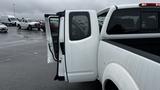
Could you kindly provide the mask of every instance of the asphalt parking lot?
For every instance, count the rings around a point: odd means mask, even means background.
[[[0,33],[0,90],[99,90],[100,88],[99,83],[97,82],[78,83],[74,83],[70,84],[66,82],[53,81],[54,76],[56,72],[56,64],[47,64],[46,60],[47,58],[46,42],[45,33],[35,30],[31,31],[25,30],[17,30],[17,28],[13,27],[9,27],[8,33],[4,34],[5,33]]]

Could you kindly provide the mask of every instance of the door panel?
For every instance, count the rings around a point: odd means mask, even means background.
[[[49,27],[49,19],[47,15],[45,15],[45,24],[46,32],[47,46],[47,63],[51,63],[52,61],[52,64],[54,60],[53,59],[52,53],[51,52],[49,48],[51,48],[52,47],[53,49],[52,36],[51,38],[51,33]],[[50,46],[49,47],[49,45],[50,45]],[[53,51],[52,50],[52,52],[53,52]]]
[[[59,35],[59,59],[61,62],[59,64],[58,70],[59,68],[58,72],[58,76],[62,78],[66,81],[68,81],[66,72],[65,63],[65,54],[63,53],[64,51],[64,17],[60,17],[60,22]]]
[[[61,14],[58,16],[60,21],[59,24],[58,46],[55,48],[54,38],[51,31],[49,15],[45,15],[46,25],[46,30],[48,47],[48,63],[56,61],[57,63],[57,73],[55,79],[56,80],[65,80],[71,82],[77,82],[92,81],[97,79],[97,61],[99,38],[99,30],[97,16],[96,12],[91,10],[87,11],[74,11],[67,10],[67,11],[58,13]],[[58,48],[57,52],[54,50]],[[58,55],[55,54],[58,53]]]
[[[53,55],[54,57],[53,44],[52,37],[50,27],[49,16],[47,15],[45,15],[45,25],[46,29],[47,43],[47,62],[49,63],[53,63],[54,62],[54,58]]]
[[[55,15],[51,15],[53,14],[49,15],[47,15],[49,14],[45,15],[46,29],[47,42],[48,54],[48,63],[53,62],[53,61],[60,62],[58,61],[59,59],[59,17]]]
[[[92,81],[97,79],[97,57],[98,53],[99,35],[99,31],[98,22],[96,14],[96,12],[94,11],[88,10],[90,11],[66,11],[65,14],[65,56],[66,60],[67,74],[69,82],[77,82]]]
[[[26,19],[22,20],[21,25],[22,30],[23,29],[27,29],[28,25],[26,24],[26,20],[24,20]]]
[[[62,49],[63,47],[59,44],[64,43],[64,17],[60,17],[52,14],[47,14],[45,15],[46,27],[46,32],[47,40],[48,46],[47,44],[48,54],[48,63],[56,62],[57,64],[56,70],[57,69],[56,75],[54,79],[54,80],[58,80],[62,81],[66,79],[67,80],[66,76],[65,78],[66,74],[64,60],[64,54],[62,53]]]

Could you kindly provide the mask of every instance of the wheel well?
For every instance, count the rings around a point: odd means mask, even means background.
[[[115,83],[111,80],[109,80],[109,79],[105,81],[104,90],[119,90]]]

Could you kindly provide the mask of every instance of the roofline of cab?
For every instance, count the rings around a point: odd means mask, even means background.
[[[97,14],[98,15],[100,15],[104,13],[110,11],[108,10],[116,7],[118,9],[132,8],[138,8],[139,6],[139,4],[124,4],[122,5],[113,5],[108,8],[100,10]]]
[[[119,9],[130,8],[136,8],[140,7],[139,4],[126,4],[122,5],[117,5],[118,10]]]
[[[97,13],[98,16],[104,13],[109,11],[110,8],[106,8],[108,9],[104,9]]]

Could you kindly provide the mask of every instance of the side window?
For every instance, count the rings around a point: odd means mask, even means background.
[[[91,29],[90,20],[89,13],[87,12],[71,12],[69,15],[70,19],[69,20],[70,25],[69,26],[69,35],[70,33],[69,37],[70,35],[70,40],[75,41],[75,40],[79,40],[89,37],[91,34]]]

